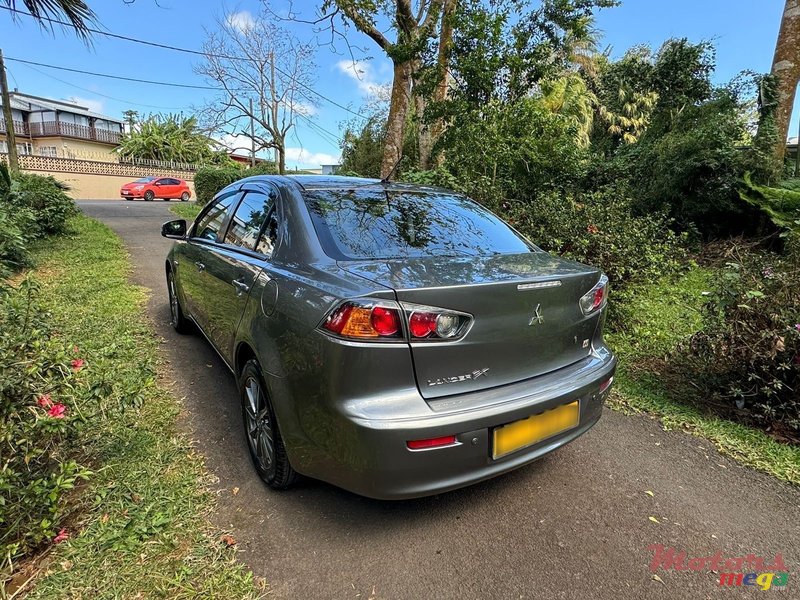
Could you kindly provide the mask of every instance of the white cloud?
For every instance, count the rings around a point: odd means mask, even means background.
[[[250,11],[241,11],[228,14],[226,18],[226,21],[229,26],[243,33],[251,29],[255,26],[255,19]]]
[[[294,163],[301,167],[308,167],[317,168],[324,164],[337,164],[341,161],[339,157],[327,153],[315,152],[311,152],[303,148],[295,147],[286,147],[286,161]]]
[[[337,69],[355,82],[363,95],[370,98],[375,97],[379,98],[388,97],[390,91],[390,87],[388,83],[378,81],[371,62],[364,60],[341,60],[336,63]]]
[[[98,113],[103,113],[104,105],[104,101],[97,99],[90,99],[74,96],[71,97],[66,100],[86,108],[90,111]]]

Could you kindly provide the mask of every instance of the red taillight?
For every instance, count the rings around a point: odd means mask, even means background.
[[[456,443],[456,435],[451,435],[449,436],[444,436],[435,438],[420,440],[407,441],[407,445],[409,449],[414,450],[426,449],[447,446],[452,445]]]
[[[371,323],[374,329],[382,336],[391,336],[397,334],[400,330],[400,323],[398,310],[377,306],[372,309],[371,319]]]
[[[402,334],[400,330],[400,321],[399,310],[395,308],[382,306],[361,305],[354,302],[346,302],[333,311],[322,325],[324,329],[343,337],[359,339],[401,338]]]
[[[606,391],[611,385],[613,382],[614,377],[612,377],[600,384],[599,392],[602,393]]]
[[[413,312],[409,320],[409,330],[413,338],[427,338],[436,331],[436,315],[431,313],[417,312]]]
[[[593,313],[604,306],[607,298],[608,290],[608,279],[604,274],[595,286],[581,298],[580,303],[581,310],[585,315],[589,315]]]
[[[401,306],[391,301],[364,298],[345,302],[334,309],[320,326],[321,329],[341,337],[374,341],[389,341],[409,338],[413,341],[434,341],[455,340],[464,336],[470,328],[472,316],[467,314],[434,307],[405,303]],[[406,319],[404,328],[403,319]]]

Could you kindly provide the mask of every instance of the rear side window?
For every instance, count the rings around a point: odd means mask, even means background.
[[[219,199],[210,206],[198,219],[195,226],[193,237],[211,241],[216,241],[219,233],[225,221],[227,211],[234,202],[240,196],[237,194],[232,194]]]
[[[255,192],[248,192],[240,203],[232,217],[225,239],[225,243],[240,246],[267,255],[272,255],[275,239],[277,235],[277,227],[270,227],[264,228],[265,222],[274,223],[274,216],[275,202],[273,198],[264,194]]]
[[[373,188],[368,190],[312,190],[304,193],[316,230],[325,251],[329,256],[342,260],[380,259],[439,256],[482,256],[498,254],[526,253],[532,251],[532,247],[500,219],[468,198],[454,194],[427,192],[388,191]]]

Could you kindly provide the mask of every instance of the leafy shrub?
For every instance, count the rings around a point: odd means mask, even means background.
[[[747,231],[750,225],[749,212],[738,196],[738,185],[745,168],[746,155],[739,147],[746,134],[744,121],[736,98],[721,92],[715,99],[698,106],[687,106],[673,120],[671,129],[663,133],[650,129],[639,142],[620,151],[615,160],[627,164],[628,179],[636,192],[638,212],[648,214],[652,211],[665,211],[683,226],[694,225],[707,236],[714,236]]]
[[[567,194],[552,192],[541,194],[529,201],[504,201],[497,207],[497,212],[543,249],[576,260],[597,266],[606,272],[614,285],[618,287],[631,280],[649,278],[678,270],[686,260],[685,236],[679,236],[670,229],[670,222],[664,214],[654,213],[647,216],[634,215],[632,199],[617,187],[608,187],[595,192],[580,194]]]
[[[3,457],[0,479],[0,560],[8,560],[33,548],[56,534],[56,524],[63,513],[63,496],[73,488],[78,480],[87,477],[88,471],[75,462],[70,441],[74,439],[83,416],[78,399],[85,390],[80,359],[51,328],[49,315],[36,301],[36,285],[26,279],[19,288],[3,287],[0,291],[0,364],[4,365],[0,375],[0,453]]]
[[[795,230],[800,231],[800,192],[797,180],[785,182],[778,187],[759,186],[753,183],[749,173],[746,173],[743,179],[743,184],[739,191],[741,199],[760,210],[777,228]]]
[[[780,433],[790,432],[796,439],[800,431],[800,249],[795,238],[784,256],[778,255],[741,242],[726,246],[718,259],[724,266],[716,287],[706,307],[704,329],[693,336],[688,344],[676,351],[674,359],[680,369],[706,392],[711,404],[740,419],[776,429]]]
[[[33,214],[33,219],[26,223],[26,235],[33,239],[51,235],[66,233],[68,219],[78,213],[74,202],[65,192],[70,188],[54,178],[22,173],[15,173],[8,198],[9,203],[17,208],[26,210]]]
[[[205,205],[221,190],[242,177],[242,172],[239,168],[226,167],[228,168],[206,167],[198,169],[195,175],[194,182],[197,200],[198,204]]]
[[[263,161],[248,169],[242,169],[238,167],[202,167],[196,172],[194,180],[197,202],[201,205],[205,205],[220,191],[227,186],[242,178],[259,175],[272,175],[278,172],[273,161]]]
[[[22,218],[20,211],[15,211],[0,201],[0,281],[8,277],[15,271],[30,265],[30,255],[27,249],[25,236],[23,232],[24,225],[32,220],[32,216],[26,211],[26,217]]]

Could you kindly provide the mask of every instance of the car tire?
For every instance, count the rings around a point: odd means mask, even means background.
[[[188,202],[190,198],[190,194],[187,192],[183,192],[180,198],[181,201],[184,202]]]
[[[147,201],[152,201],[155,197],[154,192],[151,190],[147,190],[144,195],[144,200]]]
[[[266,485],[275,490],[283,490],[292,486],[297,478],[297,474],[289,462],[272,405],[268,398],[261,369],[257,360],[251,359],[246,362],[239,378],[239,388],[245,437],[253,464],[259,476]]]
[[[192,322],[186,318],[183,312],[178,295],[173,272],[171,268],[167,272],[167,285],[171,319],[170,323],[177,333],[182,334],[192,333]]]

